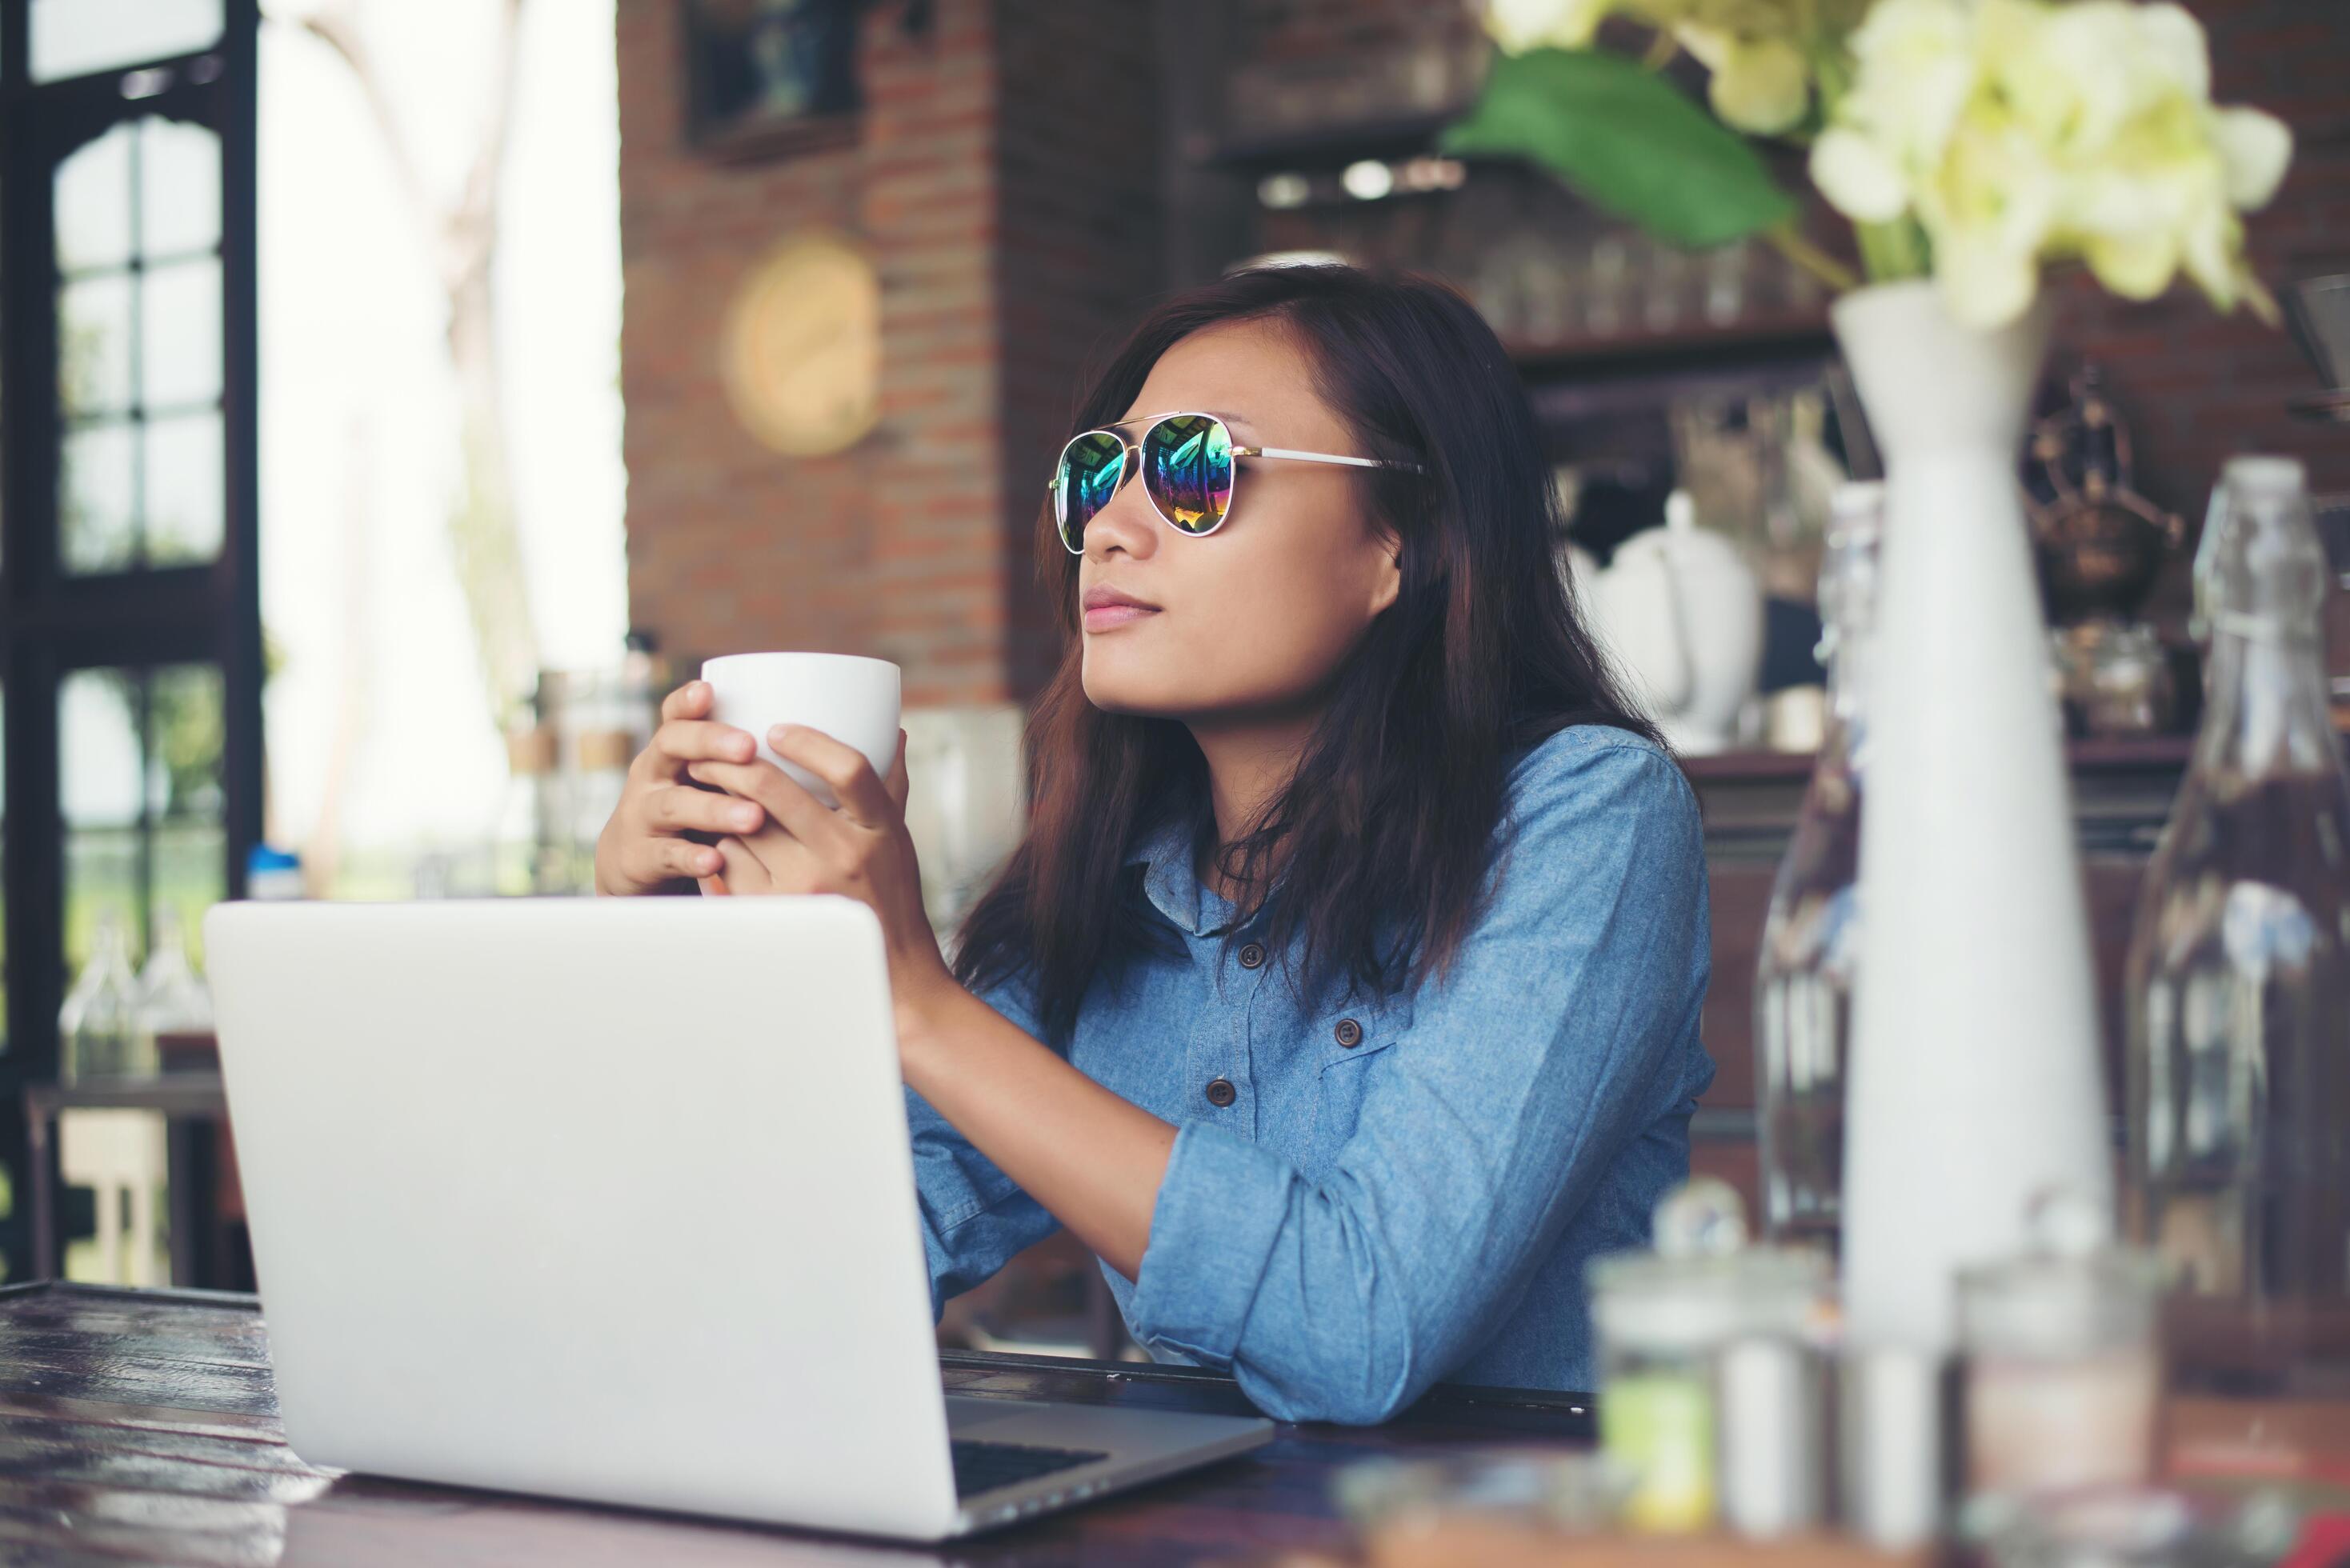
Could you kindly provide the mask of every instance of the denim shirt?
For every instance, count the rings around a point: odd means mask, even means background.
[[[1155,1357],[1228,1371],[1256,1407],[1279,1419],[1378,1422],[1438,1382],[1589,1390],[1596,1374],[1583,1275],[1591,1257],[1647,1243],[1652,1205],[1689,1170],[1688,1120],[1714,1071],[1698,1035],[1710,965],[1707,885],[1699,813],[1690,788],[1665,753],[1633,733],[1593,724],[1559,731],[1513,762],[1484,912],[1446,973],[1386,1000],[1336,993],[1301,1006],[1284,966],[1255,942],[1252,922],[1223,935],[1234,909],[1195,877],[1188,834],[1169,826],[1136,845],[1146,897],[1183,938],[1181,960],[1137,960],[1116,987],[1098,981],[1083,1002],[1068,1058],[1086,1075],[1178,1127],[1137,1280],[1103,1269],[1132,1336]],[[910,1089],[907,1095],[933,1305],[983,1281],[1058,1223]],[[1016,983],[986,997],[1005,1017],[1035,1036],[1035,1016]]]

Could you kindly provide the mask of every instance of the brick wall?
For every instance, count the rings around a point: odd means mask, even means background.
[[[1083,353],[1129,320],[1156,280],[1154,137],[1145,48],[1135,29],[1101,29],[1099,9],[1078,0],[939,0],[927,31],[909,38],[897,4],[868,14],[860,59],[868,108],[857,144],[749,164],[712,164],[686,149],[681,131],[678,0],[619,0],[624,306],[622,357],[631,614],[681,665],[723,649],[787,647],[878,654],[905,667],[909,706],[986,703],[1026,695],[1045,663],[1044,617],[1032,584],[1031,539],[1045,468]],[[718,374],[723,317],[744,275],[772,244],[807,225],[838,229],[865,246],[881,278],[883,339],[879,426],[851,451],[820,459],[785,459],[758,445],[730,414]]]

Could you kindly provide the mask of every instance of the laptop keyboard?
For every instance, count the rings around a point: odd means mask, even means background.
[[[952,1468],[957,1494],[966,1499],[996,1488],[1010,1486],[1107,1458],[1107,1452],[1083,1450],[966,1439],[951,1440]]]

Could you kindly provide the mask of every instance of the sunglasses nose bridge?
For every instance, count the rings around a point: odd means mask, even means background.
[[[1149,498],[1147,486],[1140,483],[1142,462],[1138,443],[1126,441],[1121,472],[1109,494],[1086,522],[1075,555],[1095,555],[1114,547],[1136,556],[1148,556],[1158,545],[1160,524],[1156,502]],[[1137,505],[1148,509],[1137,515],[1130,510]]]

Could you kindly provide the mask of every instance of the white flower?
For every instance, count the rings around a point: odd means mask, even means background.
[[[2064,200],[2061,177],[2021,123],[1988,116],[1968,116],[1958,125],[1938,178],[1918,192],[1920,217],[1936,246],[1937,274],[1952,313],[1961,322],[1989,327],[2013,320],[2028,308],[2035,293],[2039,261]]]
[[[1709,97],[1716,114],[1732,128],[1754,134],[1776,135],[1800,123],[1809,104],[1810,68],[1803,55],[1791,42],[1779,38],[1743,39],[1725,37],[1709,57],[1692,46],[1690,49],[1711,67]],[[1679,32],[1685,44],[1700,29],[1685,25]]]
[[[1857,69],[1840,118],[1866,130],[1895,162],[1912,173],[1939,157],[1977,81],[1970,45],[1972,7],[1963,0],[1881,0],[1850,40]]]
[[[1836,209],[1858,223],[1885,223],[1900,217],[1908,205],[1908,188],[1898,165],[1878,142],[1854,130],[1837,127],[1825,130],[1814,143],[1810,159],[1810,173],[1814,183]]]
[[[2140,47],[2148,55],[2148,63],[2165,70],[2179,92],[2195,100],[2208,100],[2210,92],[2209,51],[2201,24],[2178,4],[2146,5],[2136,13]]]
[[[2280,119],[2258,109],[2237,108],[2218,111],[2212,125],[2212,137],[2223,167],[2229,202],[2241,211],[2254,211],[2265,206],[2275,193],[2286,171],[2292,154],[2292,132]]]
[[[2114,0],[1881,0],[1853,36],[1854,82],[1813,150],[1812,176],[1830,202],[1859,223],[1881,223],[1912,216],[1931,243],[1935,274],[1955,317],[1988,327],[2012,320],[2030,306],[2043,262],[2077,255],[2116,293],[2137,299],[2160,295],[2182,270],[2223,311],[2243,299],[2272,308],[2244,260],[2241,213],[2267,202],[2290,162],[2291,135],[2272,116],[2210,105],[2209,57],[2201,26],[2178,5]]]
[[[1612,7],[1609,0],[1485,0],[1483,19],[1486,30],[1504,52],[1514,55],[1546,47],[1578,48],[1588,45],[1599,24]]]

